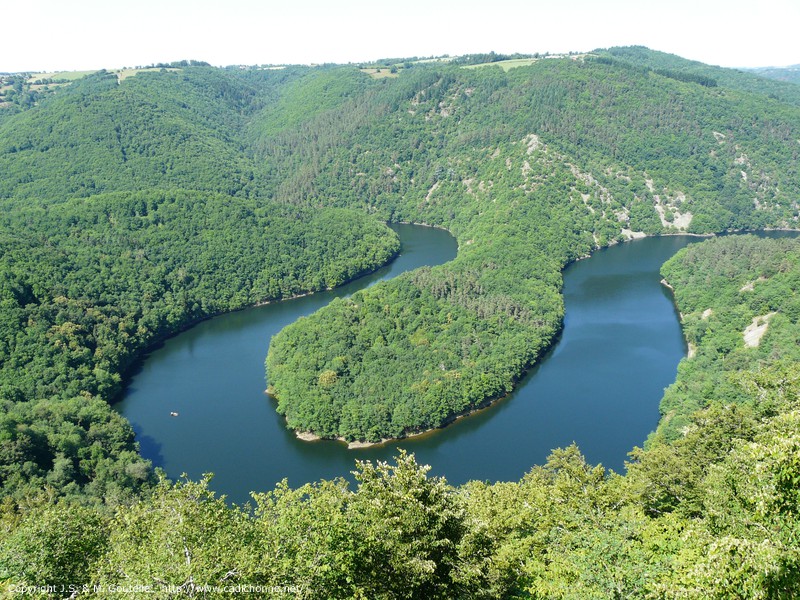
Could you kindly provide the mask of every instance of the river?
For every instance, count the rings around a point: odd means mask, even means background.
[[[675,379],[677,364],[687,351],[670,291],[660,284],[659,266],[678,250],[700,238],[685,236],[647,238],[607,248],[569,266],[564,272],[565,320],[562,336],[551,350],[508,397],[441,430],[385,446],[351,450],[334,441],[304,442],[296,439],[265,394],[264,363],[269,339],[287,324],[322,307],[331,300],[419,266],[441,264],[455,257],[456,242],[447,232],[422,226],[396,225],[404,250],[390,266],[336,290],[232,313],[205,321],[169,340],[149,354],[135,374],[116,408],[133,424],[144,455],[174,478],[186,472],[192,479],[213,471],[212,489],[239,503],[248,500],[250,490],[267,491],[285,477],[293,487],[312,481],[350,475],[356,459],[391,460],[399,447],[415,453],[418,461],[432,466],[431,475],[443,475],[454,485],[470,480],[517,480],[534,465],[543,463],[552,449],[576,442],[589,461],[622,472],[628,450],[642,442],[658,422],[658,405],[664,389]]]

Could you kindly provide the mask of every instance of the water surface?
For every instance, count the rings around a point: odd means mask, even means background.
[[[194,479],[208,471],[216,474],[211,487],[238,502],[247,501],[250,490],[267,491],[285,477],[291,486],[350,474],[356,459],[391,460],[400,447],[416,454],[418,461],[432,465],[432,474],[445,476],[454,485],[470,480],[517,480],[535,464],[542,464],[552,449],[576,442],[589,460],[622,472],[627,453],[657,425],[659,402],[686,350],[671,294],[660,282],[659,266],[679,249],[699,238],[676,236],[639,240],[605,249],[568,267],[563,274],[566,315],[562,337],[543,361],[521,383],[511,395],[486,409],[432,434],[382,446],[352,451],[336,441],[303,442],[295,438],[274,409],[274,402],[265,395],[264,362],[270,337],[288,324],[328,303],[332,299],[409,269],[446,262],[455,257],[456,241],[445,231],[416,226],[397,226],[404,247],[400,257],[387,268],[338,290],[224,315],[204,322],[170,340],[150,355],[133,379],[117,409],[132,422],[144,455],[174,478],[186,473]]]
[[[341,297],[420,266],[440,264],[453,260],[457,251],[456,241],[448,232],[428,227],[398,224],[391,227],[399,234],[402,245],[401,253],[393,262],[373,273],[334,290],[226,314],[200,323],[166,342],[148,355],[132,378],[116,409],[132,423],[143,455],[174,478],[184,473],[195,479],[207,472],[215,473],[213,488],[237,501],[246,501],[250,490],[269,490],[285,476],[292,485],[348,473],[354,466],[354,456],[336,443],[331,450],[297,440],[276,412],[274,403],[265,393],[264,363],[270,338],[288,324],[327,305],[334,297]]]

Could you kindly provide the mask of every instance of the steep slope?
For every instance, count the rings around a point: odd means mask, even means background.
[[[687,425],[691,414],[712,402],[739,402],[749,394],[735,383],[735,372],[756,369],[759,365],[780,360],[797,362],[800,358],[798,347],[800,311],[800,242],[796,239],[772,240],[741,235],[712,240],[695,248],[685,249],[662,266],[662,274],[676,289],[675,296],[686,338],[695,350],[680,364],[677,382],[667,389],[661,407],[663,417],[655,438],[677,439]]]
[[[243,154],[238,136],[246,109],[256,100],[256,89],[242,78],[209,68],[189,68],[179,71],[145,72],[121,81],[115,74],[100,72],[77,81],[44,101],[41,106],[7,118],[0,128],[0,198],[34,199],[38,202],[53,202],[110,191],[166,187],[218,191],[234,195],[252,191],[254,178],[252,165]]]
[[[290,426],[325,436],[374,441],[439,426],[458,414],[506,393],[552,341],[562,318],[560,269],[595,248],[637,234],[687,229],[696,232],[796,224],[797,214],[800,110],[762,95],[682,79],[602,58],[583,61],[549,59],[504,73],[499,69],[432,69],[409,73],[372,91],[369,103],[363,97],[312,118],[302,128],[304,138],[313,140],[303,151],[314,158],[301,169],[290,169],[279,187],[281,200],[302,204],[354,206],[395,219],[425,222],[447,227],[460,239],[459,257],[447,266],[418,272],[337,303],[281,332],[272,342],[267,363],[269,386]],[[266,156],[281,156],[295,141],[287,136],[276,139]]]
[[[764,95],[776,100],[797,106],[800,105],[800,88],[789,83],[787,78],[769,77],[759,69],[727,69],[685,59],[675,55],[654,51],[638,46],[618,47],[597,51],[602,56],[610,56],[630,64],[656,71],[665,76],[681,79],[681,76],[688,76],[688,80],[700,81],[734,90]]]

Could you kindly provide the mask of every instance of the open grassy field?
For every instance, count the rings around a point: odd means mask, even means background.
[[[375,79],[378,79],[394,77],[399,77],[399,69],[392,73],[389,68],[384,67],[380,68],[364,68],[360,70]]]
[[[513,68],[532,65],[536,61],[548,59],[558,59],[569,58],[573,60],[582,60],[588,56],[597,56],[591,53],[583,54],[557,55],[548,55],[537,58],[523,58],[492,62],[483,63],[474,65],[468,65],[463,68],[472,69],[490,66],[499,66],[506,72]]]
[[[74,81],[96,72],[96,70],[91,70],[89,71],[68,71],[45,73],[35,73],[30,76],[27,83],[32,83],[35,81],[48,79]]]
[[[528,66],[541,59],[531,58],[523,58],[519,59],[512,59],[508,60],[484,63],[473,65],[468,65],[463,68],[473,69],[491,66],[499,66],[506,72],[513,68],[525,66]]]

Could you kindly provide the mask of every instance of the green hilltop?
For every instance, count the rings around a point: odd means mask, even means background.
[[[387,65],[215,69],[194,61],[139,71],[134,78],[101,70],[34,95],[14,79],[0,107],[0,587],[52,598],[71,585],[88,585],[86,597],[109,597],[112,585],[153,586],[164,596],[216,585],[208,597],[230,597],[236,584],[303,597],[382,598],[790,597],[799,593],[797,400],[798,243],[727,237],[686,248],[664,266],[694,350],[663,399],[661,423],[621,476],[587,464],[576,447],[560,449],[517,483],[449,485],[403,454],[394,465],[359,464],[355,490],[342,481],[320,482],[294,490],[284,484],[254,497],[256,509],[229,506],[200,482],[168,482],[140,457],[131,426],[110,408],[131,366],[155,343],[206,317],[261,302],[332,287],[379,267],[399,251],[386,220],[424,223],[447,228],[460,243],[457,259],[440,267],[420,269],[333,303],[277,334],[266,357],[270,391],[291,429],[368,443],[433,428],[507,393],[551,346],[562,326],[561,270],[596,249],[642,235],[796,227],[800,208],[800,87],[745,72],[713,67],[636,46],[561,57],[479,55],[463,61],[396,60]],[[759,346],[748,345],[744,330],[766,324]]]

